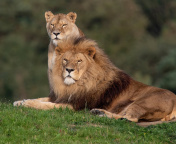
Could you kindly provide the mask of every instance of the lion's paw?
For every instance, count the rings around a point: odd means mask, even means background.
[[[23,104],[26,100],[25,99],[20,101],[15,101],[13,104],[13,106],[22,106]]]
[[[30,103],[35,100],[27,99],[25,99],[20,101],[15,101],[13,104],[13,106],[27,106],[29,102]]]
[[[105,112],[100,109],[93,109],[89,112],[92,114],[100,116],[104,116],[105,114]]]
[[[28,99],[20,101],[16,101],[12,104],[15,106],[22,106],[27,107],[36,108],[40,107],[41,102],[37,100],[31,99]]]

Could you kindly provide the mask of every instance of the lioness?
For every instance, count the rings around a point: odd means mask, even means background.
[[[78,36],[84,36],[83,32],[76,26],[75,21],[76,23],[77,14],[73,12],[69,12],[68,14],[64,14],[60,13],[55,15],[50,11],[46,11],[48,12],[45,12],[46,26],[47,31],[50,38],[50,41],[48,53],[48,76],[50,88],[50,95],[52,95],[54,94],[52,90],[52,81],[51,77],[52,69],[54,63],[55,55],[55,48],[61,41],[65,39],[69,39],[69,37]]]
[[[120,119],[124,118],[130,121],[136,122],[140,122],[141,120],[150,121],[168,121],[172,120],[176,118],[176,95],[173,93],[167,90],[149,86],[134,80],[129,76],[121,70],[114,66],[108,58],[103,52],[97,45],[94,41],[88,39],[82,38],[77,39],[72,39],[66,41],[62,43],[55,49],[56,55],[55,63],[53,66],[53,72],[52,76],[53,82],[53,90],[56,97],[53,98],[53,100],[47,99],[48,102],[41,102],[39,98],[39,100],[30,100],[18,101],[14,103],[15,106],[22,105],[26,107],[30,107],[38,109],[44,109],[63,108],[67,107],[76,110],[81,110],[85,108],[90,109],[92,113],[101,116],[106,116],[110,118]],[[152,122],[147,125],[153,124]]]

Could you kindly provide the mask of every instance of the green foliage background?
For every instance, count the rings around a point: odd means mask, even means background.
[[[28,98],[43,97],[48,96],[49,90],[47,75],[47,55],[49,40],[45,26],[45,20],[44,15],[45,11],[50,10],[54,13],[66,13],[73,11],[77,13],[78,17],[76,23],[80,29],[84,32],[86,36],[97,41],[102,49],[108,54],[110,58],[117,66],[125,71],[135,79],[144,83],[168,89],[176,93],[176,39],[176,0],[110,0],[106,1],[98,0],[56,0],[51,1],[45,0],[1,0],[0,3],[0,101],[6,101],[8,100],[13,101],[19,99]]]

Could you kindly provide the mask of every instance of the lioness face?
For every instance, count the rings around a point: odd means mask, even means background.
[[[73,54],[72,52],[66,52],[63,57],[62,60],[63,70],[63,74],[62,74],[64,79],[64,83],[67,85],[71,85],[73,84],[80,79],[83,74],[86,70],[88,65],[86,58],[82,53]]]
[[[48,34],[51,39],[51,40],[55,46],[62,40],[68,38],[66,37],[75,36],[79,36],[79,31],[76,25],[75,26],[76,17],[77,17],[76,13],[71,12],[66,15],[64,14],[57,14],[55,15],[51,12],[49,11],[45,13],[46,22],[46,26]]]

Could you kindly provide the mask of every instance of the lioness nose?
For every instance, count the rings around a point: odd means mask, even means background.
[[[75,70],[73,69],[66,68],[66,72],[67,71],[70,73]]]
[[[58,35],[61,33],[57,33],[53,32],[53,34],[57,36]]]

